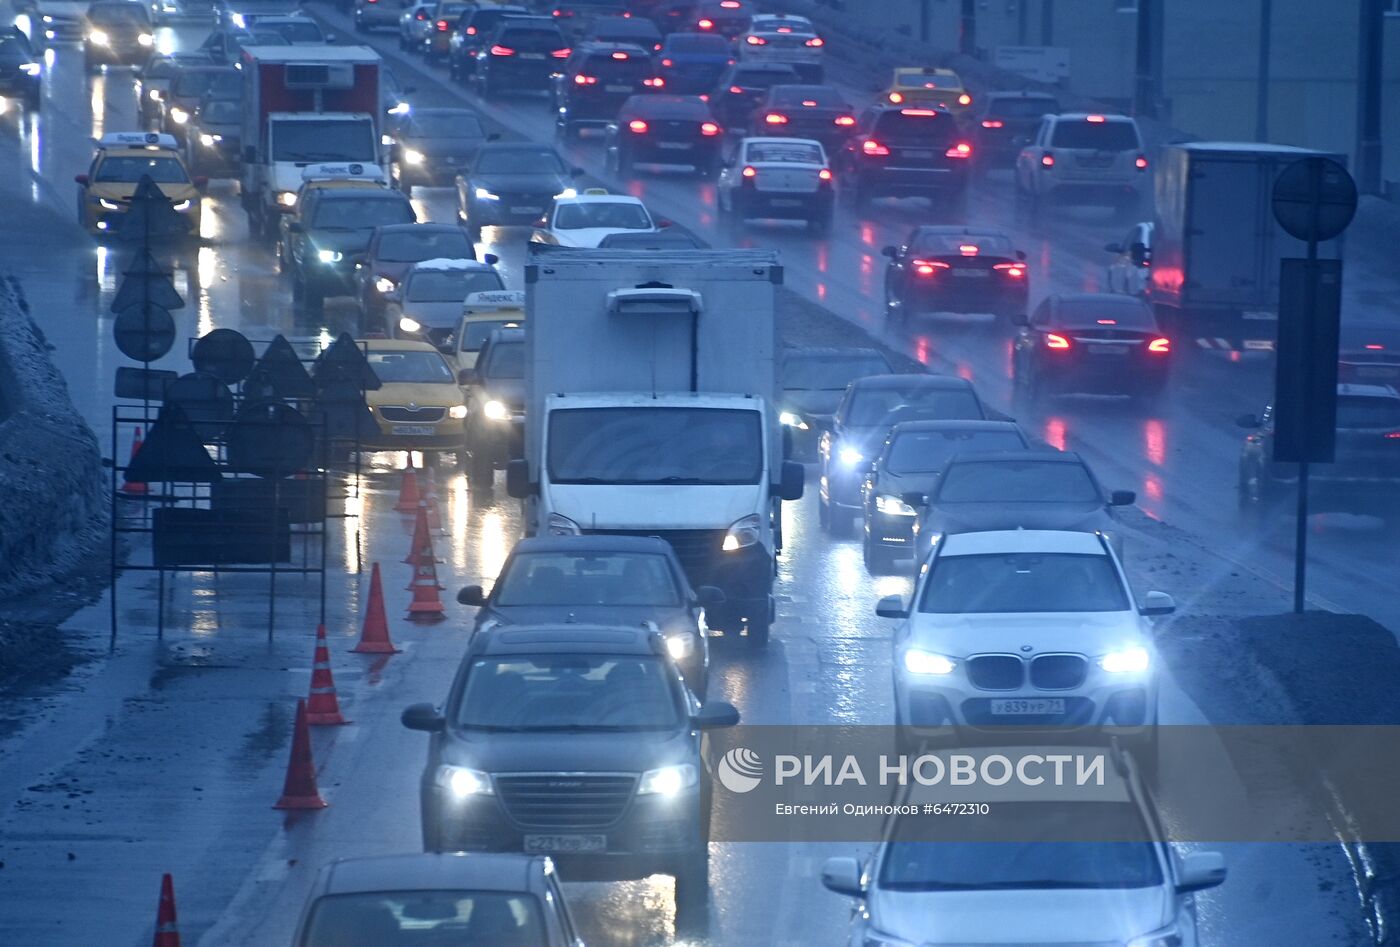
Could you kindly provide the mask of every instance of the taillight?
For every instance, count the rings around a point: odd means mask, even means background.
[[[477,28],[474,26],[468,26],[465,31],[466,35],[473,36],[477,34]]]
[[[937,114],[935,110],[922,108],[908,108],[900,110],[900,114],[905,116],[926,117],[931,117]]]
[[[611,55],[612,60],[625,61],[629,59],[629,54],[619,51],[614,51]]]
[[[435,25],[438,32],[447,32],[450,26],[446,20],[438,20]]]
[[[943,261],[931,261],[916,259],[912,261],[911,265],[917,275],[926,277],[934,275],[939,269],[950,269],[950,264]]]
[[[665,84],[665,80],[660,77],[651,77],[643,80],[643,85],[650,88],[664,88]]]
[[[963,256],[977,256],[980,251],[980,247],[974,244],[961,244],[959,247],[960,254]]]
[[[826,168],[822,168],[818,173],[819,180],[825,182],[829,182],[833,179],[833,175],[830,169]]]
[[[981,127],[991,129],[1004,128],[1004,122],[1000,120],[988,119],[981,120]]]
[[[1026,268],[1024,264],[1007,262],[995,264],[992,269],[1003,273],[1008,277],[1014,279],[1020,279],[1025,277],[1026,273]]]
[[[716,123],[707,121],[700,124],[700,130],[702,135],[708,137],[713,137],[721,134],[721,129]]]
[[[780,113],[770,112],[765,115],[765,123],[773,125],[786,124],[790,121],[787,116]]]
[[[505,57],[513,56],[516,51],[512,48],[500,45],[493,45],[490,49],[490,54],[494,56]]]
[[[1135,160],[1135,167],[1139,170],[1144,170],[1148,168],[1148,161],[1145,156],[1139,155]]]
[[[750,45],[760,46],[767,44],[767,40],[762,37],[752,35],[746,36],[746,42]]]
[[[812,37],[805,41],[805,45],[808,47],[820,47],[824,46],[824,40],[819,37]]]
[[[649,127],[645,120],[635,119],[628,122],[628,127],[631,132],[639,134],[643,134],[647,132]]]
[[[1046,152],[1041,155],[1040,162],[1041,166],[1045,168],[1050,168],[1054,166],[1055,162],[1054,155],[1048,152]]]
[[[1149,342],[1148,351],[1156,353],[1168,353],[1170,350],[1170,340],[1164,337],[1160,337]]]
[[[849,127],[855,125],[855,117],[842,115],[834,119],[834,124],[841,127]]]
[[[1092,123],[1102,123],[1106,122],[1106,117],[1098,114],[1091,114],[1086,116],[1086,121]]]
[[[598,83],[598,78],[594,76],[583,74],[576,74],[574,78],[574,83],[581,85],[592,85]]]
[[[947,149],[945,153],[945,157],[957,159],[969,159],[972,155],[972,148],[970,144],[965,142],[960,142]]]
[[[755,178],[757,174],[757,169],[751,166],[746,166],[741,170],[742,177],[749,179]]]
[[[703,18],[697,21],[697,28],[704,30],[708,30],[713,28],[714,24],[712,20],[708,18]]]
[[[699,97],[702,102],[707,102],[711,99],[708,94],[701,94]]]
[[[744,94],[744,89],[736,85],[732,85],[728,90],[730,94]]]
[[[1045,337],[1046,346],[1051,349],[1062,350],[1066,350],[1070,348],[1070,341],[1063,336],[1052,333],[1047,333]]]
[[[894,92],[890,92],[887,97],[892,104],[901,104],[904,100],[902,93],[896,91]]]
[[[965,107],[971,105],[972,99],[970,95],[966,93],[961,93],[957,100],[960,105]]]
[[[661,64],[663,67],[670,68],[674,66],[673,60],[668,58],[664,58],[661,60]]]
[[[866,155],[875,156],[887,156],[891,153],[888,147],[873,139],[867,139],[862,142],[862,150]]]
[[[571,54],[571,48],[564,48],[562,49],[554,50],[551,54],[553,58],[560,59],[567,59]]]
[[[1384,435],[1385,439],[1400,439],[1400,431],[1392,431],[1388,432]]]

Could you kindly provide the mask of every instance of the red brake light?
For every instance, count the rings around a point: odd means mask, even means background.
[[[477,28],[474,26],[468,26],[465,31],[466,35],[473,36],[477,34]]]
[[[1055,159],[1053,154],[1047,152],[1042,154],[1040,161],[1041,166],[1047,168],[1053,167],[1055,163]]]
[[[981,126],[985,128],[994,129],[1004,127],[1004,122],[1000,120],[986,119],[981,121]]]
[[[701,124],[700,128],[702,136],[713,137],[721,134],[721,129],[716,123],[707,121]]]
[[[741,3],[740,0],[721,0],[720,7],[726,9],[737,9],[741,7]]]
[[[446,20],[438,20],[435,25],[438,32],[447,32],[450,26]]]
[[[1170,340],[1164,337],[1160,337],[1150,342],[1148,348],[1150,352],[1159,353],[1166,353],[1170,351]]]
[[[833,177],[831,170],[827,168],[823,168],[818,172],[819,180],[827,182],[831,181]]]
[[[563,49],[554,50],[551,54],[553,58],[560,59],[567,59],[571,54],[571,48],[561,48]]]
[[[757,169],[751,166],[745,166],[741,173],[743,177],[751,179],[756,177],[757,173]]]
[[[899,104],[904,101],[904,97],[901,92],[890,92],[887,97],[892,104]]]
[[[714,24],[712,20],[708,18],[703,18],[696,22],[698,29],[707,30],[714,28]]]
[[[1086,121],[1093,123],[1102,123],[1106,122],[1106,116],[1094,114],[1086,116]]]
[[[1380,344],[1369,343],[1364,346],[1365,350],[1370,350],[1375,351],[1384,350],[1384,346]]]
[[[515,55],[515,49],[500,45],[493,45],[490,50],[490,54],[494,56],[506,57]]]
[[[1391,431],[1393,432],[1388,432],[1384,435],[1385,439],[1400,439],[1400,431]]]
[[[619,51],[615,51],[611,54],[611,58],[615,60],[624,61],[629,59],[629,54]]]
[[[930,117],[937,115],[936,111],[931,109],[911,108],[900,109],[900,114],[906,116]]]
[[[933,261],[914,259],[911,264],[916,274],[925,277],[934,275],[937,270],[942,269],[950,269],[952,265],[943,261]]]
[[[805,41],[805,45],[808,47],[820,47],[824,45],[824,40],[820,37],[812,37]]]
[[[759,46],[762,45],[766,45],[767,40],[762,37],[751,35],[746,36],[746,42],[751,45]]]
[[[1066,350],[1070,348],[1070,341],[1063,336],[1052,333],[1047,333],[1045,337],[1046,346],[1051,349],[1062,350]]]
[[[669,68],[674,66],[674,61],[668,58],[663,58],[661,61],[661,65],[664,67]]]
[[[702,94],[698,97],[704,102],[709,102],[710,98],[708,94]]]
[[[964,93],[959,95],[957,100],[959,104],[965,107],[970,105],[972,101],[971,95]]]
[[[855,123],[854,117],[842,115],[834,119],[834,124],[838,126],[845,127],[853,126]]]
[[[731,85],[728,90],[732,94],[744,94],[744,89],[736,85]]]
[[[665,85],[665,80],[660,77],[651,77],[643,80],[643,85],[650,88],[663,88]]]
[[[966,142],[960,142],[945,151],[945,157],[959,159],[969,159],[972,155],[972,148],[970,144]]]
[[[765,122],[768,124],[778,125],[779,124],[786,124],[790,121],[787,116],[780,113],[770,112],[765,115]]]
[[[646,121],[639,119],[629,120],[628,127],[632,133],[643,134],[647,132],[649,127]]]
[[[1002,272],[1008,277],[1014,279],[1024,278],[1026,274],[1026,268],[1023,263],[998,263],[993,266],[994,271]]]
[[[1146,157],[1140,155],[1135,160],[1135,167],[1140,170],[1145,170],[1148,166],[1148,161]]]
[[[874,139],[866,139],[862,144],[862,150],[866,155],[879,156],[888,156],[890,152],[888,147],[880,143]]]
[[[574,80],[576,84],[583,85],[589,85],[596,84],[598,80],[597,77],[580,73],[575,75]]]
[[[975,256],[980,252],[980,248],[976,245],[968,244],[963,244],[958,247],[962,256]]]
[[[1117,320],[1113,319],[1099,319],[1095,321],[1099,325],[1117,325]]]
[[[818,103],[814,100],[802,100],[801,105],[804,107],[815,107]]]

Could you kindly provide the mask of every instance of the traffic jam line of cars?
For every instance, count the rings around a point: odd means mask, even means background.
[[[1136,502],[1132,492],[1105,489],[1082,457],[1041,443],[959,377],[897,373],[876,349],[773,349],[773,253],[707,250],[635,197],[585,185],[552,144],[497,140],[471,108],[414,108],[373,49],[333,45],[309,17],[220,13],[199,54],[154,55],[146,6],[98,0],[85,23],[88,68],[137,65],[142,129],[105,135],[78,186],[78,219],[99,238],[117,238],[136,183],[148,176],[199,238],[204,171],[237,177],[251,232],[271,245],[297,307],[314,314],[336,296],[354,301],[367,360],[383,385],[368,396],[376,428],[366,448],[454,454],[474,491],[492,491],[498,470],[533,518],[491,587],[464,587],[457,600],[478,610],[466,652],[444,702],[407,707],[402,724],[429,736],[420,794],[424,855],[336,861],[317,877],[296,944],[413,943],[427,929],[485,944],[579,944],[559,880],[674,876],[678,921],[705,912],[713,792],[705,733],[740,722],[734,706],[710,699],[710,648],[717,633],[767,646],[783,503],[803,496],[803,461],[815,465],[820,526],[836,538],[859,532],[869,574],[912,576],[913,596],[881,598],[876,613],[893,624],[894,705],[900,751],[1024,736],[1038,726],[1112,737],[1119,797],[1093,815],[1161,829],[1145,777],[1155,772],[1158,679],[1153,620],[1174,612],[1171,596],[1130,588],[1119,510]],[[1069,113],[1040,93],[971,93],[950,69],[899,66],[875,101],[859,106],[823,77],[824,39],[805,17],[755,12],[746,0],[597,3],[563,0],[552,7],[354,0],[354,29],[388,31],[485,101],[529,91],[546,100],[559,141],[600,130],[610,169],[622,178],[677,164],[715,181],[719,213],[731,228],[779,219],[827,232],[837,203],[916,195],[955,209],[984,165],[1013,165],[1017,194],[1034,214],[1051,201],[1105,201],[1132,215],[1145,195],[1148,161],[1137,125],[1127,116]],[[826,888],[857,900],[852,943],[888,945],[938,942],[1041,943],[1044,898],[1073,902],[1072,941],[1158,947],[1196,943],[1190,896],[1225,879],[1216,854],[1182,855],[1166,844],[1020,844],[1016,859],[989,855],[987,843],[936,846],[904,839],[897,819],[869,861],[833,858],[821,873]],[[951,313],[990,313],[1009,330],[1018,398],[1089,392],[1155,398],[1168,383],[1173,343],[1138,293],[1151,230],[1129,233],[1120,293],[1048,295],[1031,309],[1030,263],[1007,235],[988,229],[928,223],[885,251],[884,308],[892,323]],[[1343,384],[1343,438],[1361,454],[1386,447],[1400,421],[1396,389],[1358,377]],[[529,303],[476,248],[484,228],[519,228],[546,273]],[[699,487],[729,492],[703,530],[664,521],[597,527],[662,498],[684,512]],[[1271,413],[1239,419],[1251,430],[1240,471],[1241,495],[1262,502],[1283,480],[1266,459]],[[415,185],[454,189],[456,222],[421,223],[409,197]],[[641,281],[653,257],[675,272],[676,286]],[[1063,815],[1020,809],[1030,839],[1036,820]],[[0,48],[28,62],[21,35]],[[606,390],[586,373],[612,369]],[[666,328],[637,333],[639,316]]]

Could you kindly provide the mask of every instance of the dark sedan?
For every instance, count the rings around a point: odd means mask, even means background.
[[[36,54],[25,34],[16,28],[0,37],[0,97],[19,99],[28,109],[38,109],[40,102],[41,78],[42,68],[41,57]]]
[[[502,94],[549,90],[555,70],[572,54],[568,41],[551,19],[543,17],[508,17],[501,20],[477,52],[477,60],[473,75],[479,94],[485,99],[497,98]]]
[[[364,253],[354,260],[357,295],[369,329],[384,314],[385,294],[394,291],[404,276],[415,263],[436,259],[476,259],[475,249],[465,230],[456,224],[408,223],[383,226],[376,228]],[[494,255],[486,254],[485,262],[496,263]]]
[[[894,427],[865,478],[862,492],[865,515],[864,562],[872,576],[893,573],[895,559],[913,556],[914,522],[924,498],[932,489],[942,468],[956,455],[967,452],[1028,450],[1032,443],[1018,425],[1009,421],[982,421],[948,420],[907,422]]]
[[[778,85],[770,88],[757,104],[750,118],[749,135],[758,136],[766,135],[809,139],[821,142],[829,154],[838,154],[855,128],[856,121],[853,108],[837,88],[827,85]]]
[[[726,68],[734,63],[734,53],[731,43],[722,36],[700,33],[673,33],[666,36],[658,53],[661,77],[665,80],[664,90],[676,94],[700,94],[710,92]]]
[[[1122,556],[1122,538],[1114,508],[1131,505],[1137,500],[1134,491],[1105,492],[1084,460],[1074,452],[1047,451],[962,453],[947,462],[929,493],[915,524],[915,562],[924,562],[934,542],[952,533],[1021,529],[1102,532]]]
[[[902,320],[927,312],[992,313],[1008,319],[1026,313],[1029,279],[1024,252],[1014,249],[1010,239],[1002,233],[949,226],[921,226],[915,228],[901,245],[883,247],[882,254],[888,258],[885,276],[885,302],[887,319]]]
[[[793,66],[781,64],[749,64],[734,64],[725,70],[707,96],[715,113],[726,127],[743,128],[748,124],[750,116],[771,88],[780,85],[800,84],[800,78]]]
[[[891,374],[895,371],[882,352],[867,348],[797,348],[788,350],[783,355],[780,372],[781,392],[779,402],[780,419],[790,439],[792,459],[809,462],[817,460],[817,443],[822,433],[831,429],[834,415],[849,385],[858,379],[870,376]]]
[[[990,91],[980,95],[974,107],[973,122],[973,133],[978,166],[985,168],[1014,165],[1017,155],[1033,140],[1043,115],[1059,113],[1060,109],[1059,101],[1050,94],[1021,91]]]
[[[483,226],[531,226],[548,211],[556,197],[574,195],[573,178],[583,173],[582,169],[568,167],[554,149],[548,146],[528,143],[489,143],[482,146],[470,168],[457,177],[458,215],[474,241],[479,240]]]
[[[700,32],[714,33],[733,40],[749,28],[753,7],[744,0],[703,0],[691,10],[691,21],[687,28]]]
[[[651,624],[664,636],[668,653],[676,662],[691,690],[702,699],[706,693],[709,661],[704,605],[722,603],[724,594],[711,586],[692,589],[670,543],[657,537],[588,535],[526,538],[517,543],[488,594],[481,586],[466,586],[457,596],[461,604],[479,606],[473,631],[480,631],[503,624],[515,625],[548,622],[616,623],[636,627]]]
[[[236,98],[214,98],[206,97],[195,109],[190,120],[186,140],[187,166],[190,173],[196,176],[216,176],[237,177],[241,169],[241,147],[242,113],[241,100]]]
[[[607,150],[609,163],[620,174],[630,174],[637,163],[690,165],[702,176],[712,176],[718,167],[724,131],[714,117],[708,104],[696,96],[668,95],[633,96],[625,102],[607,131]]]
[[[821,468],[819,515],[820,524],[835,536],[845,536],[861,512],[861,489],[866,471],[892,428],[899,423],[917,420],[981,420],[993,417],[967,380],[950,375],[878,375],[854,381],[849,387],[834,418],[831,429],[823,433],[817,446]]]
[[[650,52],[637,45],[585,43],[574,49],[571,56],[554,78],[555,134],[562,139],[576,134],[584,124],[606,124],[612,122],[621,106],[632,96],[660,91],[664,82],[659,75],[659,67]]]
[[[416,184],[427,186],[442,186],[451,184],[456,174],[469,165],[479,149],[488,139],[477,112],[463,108],[426,108],[414,110],[395,135],[395,166],[398,186],[407,192]]]
[[[1044,298],[1029,319],[1022,319],[1014,345],[1014,380],[1019,392],[1029,398],[1066,393],[1120,394],[1149,398],[1159,395],[1167,383],[1171,359],[1171,342],[1158,325],[1150,307],[1139,298],[1120,294],[1057,294]]]

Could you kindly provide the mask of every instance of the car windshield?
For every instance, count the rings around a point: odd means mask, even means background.
[[[889,472],[898,475],[932,473],[940,469],[955,454],[970,451],[1017,450],[1026,447],[1025,441],[1018,432],[1010,430],[918,430],[899,433],[891,443],[884,467]]]
[[[1077,329],[1090,329],[1115,326],[1119,328],[1149,330],[1155,329],[1156,325],[1150,309],[1145,303],[1130,297],[1106,294],[1106,299],[1083,301],[1062,301],[1052,319],[1056,326]]]
[[[548,449],[549,480],[558,484],[706,484],[727,485],[759,483],[763,469],[761,418],[758,410],[618,407],[556,410],[549,414]]]
[[[1018,553],[938,556],[927,576],[920,601],[919,612],[943,614],[994,613],[1113,612],[1129,610],[1127,594],[1109,556],[1101,554],[1041,553]]]
[[[407,199],[369,197],[359,198],[323,199],[317,202],[311,226],[316,229],[327,230],[368,230],[377,226],[414,222],[414,212]]]
[[[826,164],[823,150],[818,143],[792,142],[752,142],[747,145],[745,156],[747,162],[760,163],[764,162],[813,164],[818,165]]]
[[[143,156],[108,156],[98,164],[94,181],[106,183],[137,183],[143,175],[149,175],[155,183],[188,183],[189,179],[185,170],[177,158],[168,156],[154,155],[149,157]]]
[[[475,173],[490,174],[544,174],[561,175],[565,172],[563,164],[557,155],[547,150],[514,150],[496,151],[482,151],[475,169]]]
[[[1058,102],[1052,99],[1029,98],[997,98],[988,103],[987,110],[988,115],[1006,118],[1038,118],[1046,114],[1053,114],[1059,109]]]
[[[410,135],[428,138],[485,138],[485,133],[477,116],[464,111],[459,113],[443,114],[421,113],[415,116],[411,124]]]
[[[519,324],[515,322],[504,320],[486,320],[484,321],[469,321],[464,323],[461,330],[460,343],[460,351],[479,352],[493,331]]]
[[[382,234],[378,246],[376,257],[383,262],[419,262],[438,258],[457,259],[466,259],[474,257],[474,250],[464,231],[457,229],[446,230],[410,228]]]
[[[503,285],[499,275],[490,269],[470,270],[421,271],[413,274],[408,282],[407,302],[462,302],[468,293],[502,289]]]
[[[491,944],[495,947],[533,947],[547,942],[548,936],[537,898],[531,895],[509,892],[432,889],[326,895],[317,899],[311,910],[304,935],[296,947],[409,947],[423,943]]]
[[[1337,428],[1342,429],[1382,429],[1391,430],[1400,429],[1400,400],[1392,397],[1363,397],[1343,395],[1337,399]]]
[[[567,653],[551,655],[518,655],[476,658],[469,669],[455,717],[461,727],[486,730],[567,731],[585,730],[646,731],[672,730],[682,724],[678,695],[670,676],[673,672],[656,656]]]
[[[311,21],[287,21],[285,22],[266,22],[259,24],[261,30],[271,32],[281,36],[290,44],[314,44],[324,42],[324,36],[318,25]]]
[[[699,54],[727,55],[731,50],[730,44],[726,38],[718,35],[689,33],[691,34],[671,34],[667,39],[665,48],[667,52]]]
[[[872,426],[897,423],[904,420],[978,420],[984,418],[980,403],[970,387],[950,388],[928,387],[913,387],[906,389],[884,386],[858,388],[853,394],[846,414],[846,423],[855,426]]]
[[[886,111],[877,118],[873,134],[878,138],[886,138],[896,141],[907,141],[930,147],[938,147],[952,144],[959,135],[957,121],[949,115],[929,109],[912,108],[895,111]]]
[[[1100,492],[1086,468],[1081,463],[1029,460],[1007,460],[956,464],[949,466],[938,486],[935,503],[1056,503],[1089,504],[1103,502]]]
[[[1004,803],[998,806],[998,834],[1015,841],[992,842],[969,839],[953,827],[953,838],[929,841],[927,822],[900,820],[882,854],[877,883],[880,889],[898,891],[941,891],[1019,889],[1109,889],[1154,887],[1164,883],[1162,868],[1150,828],[1132,804],[1121,802],[1078,801],[1061,803],[1037,802]],[[1077,826],[1083,826],[1083,840],[1060,841],[1073,838]],[[1048,832],[1055,840],[1044,840]]]
[[[370,350],[367,354],[368,362],[381,382],[388,383],[449,383],[455,385],[456,379],[442,355],[435,351],[401,350]]]
[[[642,205],[630,202],[601,201],[597,202],[571,203],[559,206],[554,217],[554,229],[565,230],[600,228],[628,230],[640,230],[651,229],[653,225],[647,212]]]
[[[272,123],[273,161],[305,163],[358,162],[373,164],[377,162],[377,142],[371,121],[317,120],[299,119]]]
[[[840,92],[833,87],[827,86],[776,86],[772,91],[772,103],[776,105],[830,108],[849,108]]]
[[[529,552],[513,556],[494,591],[494,605],[505,606],[634,606],[678,607],[682,604],[676,582],[668,561],[663,555],[626,552]]]
[[[142,26],[149,27],[150,21],[144,5],[137,3],[123,3],[94,5],[88,8],[87,17],[92,23],[103,26],[114,26],[133,27]]]
[[[494,343],[487,354],[487,362],[479,368],[481,376],[492,379],[523,379],[525,367],[525,344],[522,340]]]
[[[231,76],[236,89],[240,73],[236,70],[184,69],[177,73],[172,83],[172,93],[177,97],[199,99],[214,87],[220,76]]]
[[[230,99],[215,99],[209,101],[202,106],[200,113],[200,118],[203,123],[224,125],[231,124],[238,124],[241,119],[241,104],[237,101]]]
[[[916,235],[911,246],[912,252],[937,255],[970,256],[982,255],[1001,256],[1011,256],[1014,252],[1011,242],[1007,237],[997,234],[975,233],[954,233],[950,234],[922,232]],[[965,251],[963,247],[973,247],[976,251]]]
[[[1056,123],[1051,142],[1052,147],[1105,151],[1124,151],[1137,150],[1140,146],[1134,126],[1128,121],[1104,121],[1100,122],[1069,120]]]
[[[861,378],[890,372],[891,368],[885,359],[873,353],[868,355],[812,355],[790,356],[783,362],[782,387],[788,390],[818,390],[822,391],[845,390],[851,382]]]

